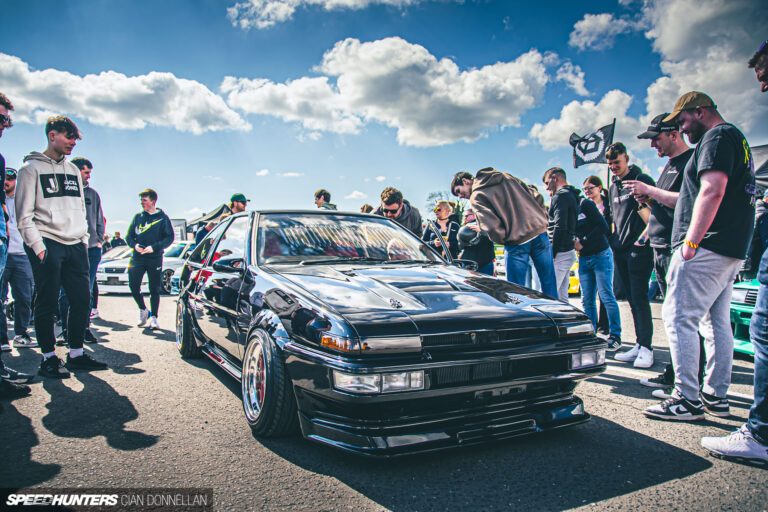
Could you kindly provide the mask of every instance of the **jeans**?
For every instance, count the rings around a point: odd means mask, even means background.
[[[668,271],[671,258],[671,249],[657,248],[653,248],[654,268],[656,276],[656,280],[662,293],[662,296],[666,296],[667,283],[666,279],[666,275]]]
[[[550,240],[545,232],[530,241],[519,245],[505,245],[505,255],[506,277],[508,281],[525,287],[527,270],[529,266],[529,258],[533,260],[534,266],[542,284],[542,292],[552,297],[557,297],[557,288]]]
[[[86,244],[79,243],[68,245],[43,237],[46,251],[42,262],[29,246],[24,246],[31,265],[37,290],[34,320],[37,340],[43,354],[54,352],[55,347],[54,324],[54,314],[56,310],[60,289],[64,288],[70,300],[68,323],[69,344],[71,349],[82,348],[89,315],[90,290],[88,280],[88,258]]]
[[[768,445],[768,286],[761,283],[759,288],[758,297],[750,325],[750,337],[755,350],[754,363],[754,402],[750,410],[747,426],[753,436],[763,444]],[[768,251],[763,256],[760,265],[762,269],[768,266]]]
[[[16,335],[26,334],[30,318],[34,283],[31,266],[26,254],[8,254],[6,264],[0,282],[0,315],[4,316],[4,303],[7,299],[8,289],[10,285],[14,303],[14,331]],[[8,341],[7,323],[0,320],[0,341]]]
[[[93,292],[96,279],[97,269],[102,257],[101,248],[94,247],[88,249],[89,275],[90,294],[89,307],[94,308],[94,301]],[[58,304],[59,312],[63,331],[68,331],[68,326],[67,321],[69,309],[69,301],[66,294],[66,291],[62,288],[60,292]],[[88,327],[90,327],[90,313],[88,319]]]
[[[703,335],[706,359],[703,387],[705,393],[725,398],[730,385],[733,356],[733,335],[730,322],[730,304],[733,282],[744,260],[724,256],[700,247],[689,261],[683,261],[679,248],[673,253],[667,275],[667,291],[662,310],[663,319],[669,343],[672,362],[675,373],[675,389],[689,400],[698,400],[699,388],[698,370],[700,361],[699,332]]]
[[[634,324],[637,343],[641,346],[651,350],[653,329],[650,302],[648,298],[649,283],[652,270],[652,260],[651,247],[647,246],[633,246],[627,251],[615,251],[615,258],[616,270],[625,286]]]
[[[567,302],[569,297],[568,291],[570,286],[570,270],[576,260],[576,254],[574,249],[566,252],[559,252],[554,258],[554,264],[556,279],[556,283],[558,291],[558,295],[559,300]]]
[[[493,276],[494,272],[494,263],[492,260],[491,262],[482,267],[477,268],[477,272],[483,274]]]
[[[596,304],[596,296],[599,292],[600,302],[605,305],[608,319],[610,335],[621,339],[621,325],[620,310],[613,293],[613,258],[611,249],[607,249],[597,254],[579,257],[579,274],[582,297],[582,304],[585,312],[597,330],[598,314]]]

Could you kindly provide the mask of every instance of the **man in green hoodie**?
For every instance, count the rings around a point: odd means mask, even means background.
[[[33,152],[24,158],[24,164],[18,172],[15,208],[18,228],[31,264],[37,291],[34,319],[37,338],[43,357],[38,374],[50,378],[68,378],[70,370],[99,370],[107,368],[106,364],[96,361],[83,352],[84,333],[88,322],[90,299],[88,256],[87,252],[88,230],[82,180],[78,168],[66,159],[81,136],[75,124],[66,116],[50,117],[45,127],[47,147],[43,153]],[[59,291],[63,287],[70,300],[69,319],[69,353],[64,366],[55,354],[54,319]]]

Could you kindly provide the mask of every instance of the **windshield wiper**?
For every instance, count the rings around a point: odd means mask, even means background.
[[[427,265],[437,264],[441,263],[436,261],[422,260],[416,260],[408,259],[406,260],[385,260],[384,263],[389,264],[420,264]]]
[[[352,263],[371,262],[380,263],[388,261],[377,258],[361,257],[356,258],[350,257],[330,257],[326,258],[318,258],[303,260],[298,265],[306,265],[336,263]]]

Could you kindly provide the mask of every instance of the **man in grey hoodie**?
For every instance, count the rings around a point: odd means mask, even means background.
[[[105,232],[105,221],[98,192],[88,185],[93,167],[92,163],[87,159],[82,157],[77,157],[70,160],[79,170],[84,189],[83,193],[86,207],[86,218],[88,226],[88,250],[89,272],[89,282],[91,293],[93,293],[97,270],[102,254],[101,248]],[[66,344],[68,336],[68,326],[67,319],[69,311],[69,299],[63,289],[59,298],[59,310],[62,323],[62,342]],[[90,329],[90,316],[89,314],[88,325],[84,333],[84,342],[89,343],[94,343],[98,340]],[[89,310],[94,308],[94,296],[90,297]]]
[[[100,370],[106,368],[106,364],[96,361],[83,352],[84,333],[88,321],[90,297],[88,258],[87,250],[88,230],[82,180],[78,168],[66,159],[81,136],[76,125],[65,116],[50,117],[45,127],[47,147],[43,153],[33,152],[26,156],[18,175],[15,207],[17,222],[32,269],[38,292],[34,317],[37,338],[43,357],[38,374],[50,378],[68,378],[70,370]],[[70,298],[68,325],[70,348],[65,367],[55,354],[54,315],[61,286]]]

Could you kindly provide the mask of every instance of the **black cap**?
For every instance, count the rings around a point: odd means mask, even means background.
[[[670,115],[668,112],[655,117],[651,122],[651,124],[646,131],[636,137],[640,139],[651,139],[663,132],[678,131],[678,126],[674,121],[668,122],[664,122],[664,119]]]

